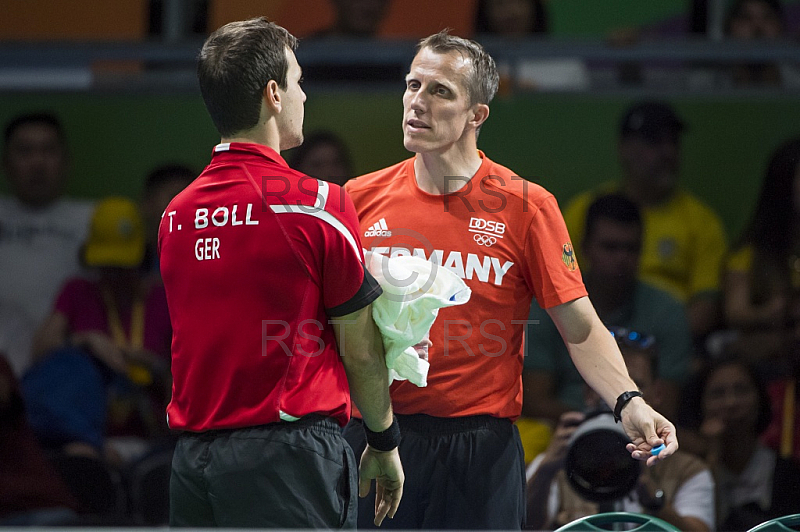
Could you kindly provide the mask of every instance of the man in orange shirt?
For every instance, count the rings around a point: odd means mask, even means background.
[[[477,132],[489,115],[489,103],[498,89],[496,64],[479,44],[440,32],[421,41],[406,80],[403,123],[404,145],[416,157],[349,182],[346,186],[358,211],[364,247],[391,256],[420,255],[457,273],[473,290],[468,304],[442,310],[431,331],[430,368],[427,387],[419,388],[405,381],[392,386],[392,401],[404,437],[399,450],[406,468],[406,494],[390,528],[521,528],[524,517],[524,464],[521,444],[513,420],[520,416],[522,393],[522,335],[533,296],[554,319],[582,376],[615,411],[634,443],[628,446],[633,458],[655,463],[676,451],[678,444],[673,425],[647,405],[629,377],[616,344],[595,313],[585,291],[563,219],[553,196],[537,185],[523,181],[510,170],[493,162],[477,149]],[[345,435],[358,453],[364,446],[361,428],[356,420],[346,427]],[[359,526],[370,526],[370,503],[360,505]],[[649,450],[663,442],[667,449],[653,457]]]

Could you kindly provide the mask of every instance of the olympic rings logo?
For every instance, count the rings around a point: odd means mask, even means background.
[[[491,236],[480,234],[474,234],[473,238],[477,244],[483,246],[490,247],[497,242],[496,238]]]

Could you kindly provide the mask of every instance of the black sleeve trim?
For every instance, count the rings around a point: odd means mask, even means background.
[[[326,313],[332,317],[340,317],[357,311],[367,306],[380,296],[383,292],[382,288],[374,277],[368,272],[363,264],[364,278],[361,286],[354,296],[348,301],[330,309],[326,309]]]

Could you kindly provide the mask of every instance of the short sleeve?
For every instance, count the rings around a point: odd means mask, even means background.
[[[350,314],[368,305],[382,293],[379,283],[367,271],[363,262],[363,253],[357,215],[352,201],[343,189],[335,185],[330,185],[331,189],[328,201],[325,207],[325,214],[329,221],[325,228],[322,255],[322,286],[324,306],[328,315],[334,317]]]
[[[538,210],[534,213],[526,235],[525,254],[528,267],[524,274],[540,306],[545,309],[583,297],[586,293],[578,265],[573,245],[563,218],[554,197],[550,195],[540,203]]]

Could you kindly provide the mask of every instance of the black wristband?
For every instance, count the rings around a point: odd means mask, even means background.
[[[643,397],[643,394],[639,391],[626,391],[618,396],[614,410],[614,418],[617,423],[621,421],[621,414],[623,409],[632,398],[637,397]]]
[[[392,424],[385,430],[381,432],[372,432],[364,422],[364,428],[368,445],[373,448],[379,451],[389,451],[398,447],[401,438],[399,425],[395,416],[393,418]]]

